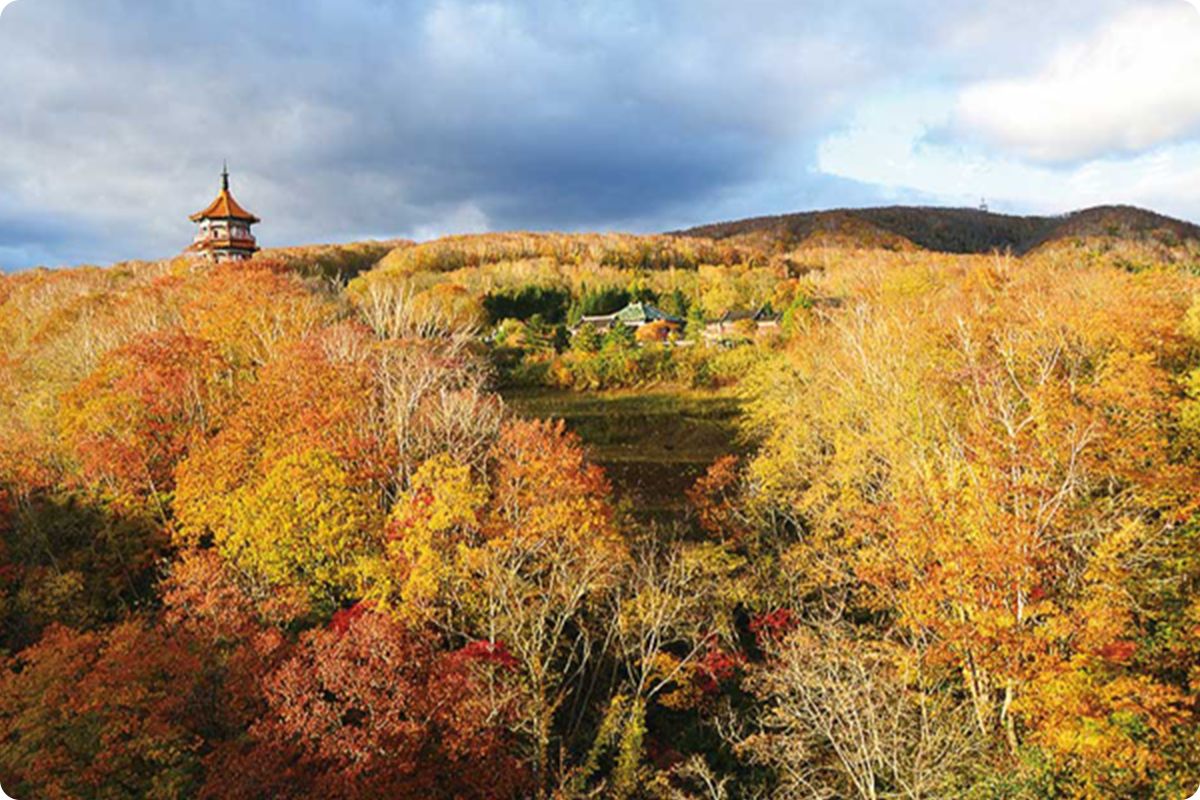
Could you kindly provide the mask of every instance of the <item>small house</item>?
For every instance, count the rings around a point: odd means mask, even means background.
[[[705,339],[712,341],[719,341],[741,333],[753,331],[757,336],[778,330],[783,316],[770,310],[766,305],[756,310],[740,310],[728,311],[718,319],[706,322]]]
[[[623,324],[631,328],[637,329],[654,322],[662,321],[682,329],[685,324],[684,320],[669,314],[648,303],[642,302],[638,302],[630,304],[619,311],[609,315],[585,316],[581,318],[579,325],[589,324],[602,333],[612,329],[616,324]]]

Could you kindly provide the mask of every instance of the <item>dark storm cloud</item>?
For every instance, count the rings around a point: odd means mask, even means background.
[[[1053,40],[1029,22],[1091,24],[1067,1],[966,3],[951,13],[931,0],[880,3],[861,0],[610,0],[470,0],[207,0],[20,0],[4,12],[0,37],[0,192],[27,220],[57,220],[68,229],[39,236],[36,224],[0,233],[6,268],[17,258],[75,259],[81,242],[90,242],[96,259],[163,256],[179,249],[191,235],[186,217],[211,199],[221,159],[230,158],[238,196],[264,219],[265,244],[448,232],[464,228],[621,228],[649,230],[733,215],[895,199],[883,189],[833,179],[813,171],[815,144],[844,121],[860,95],[904,72],[935,80],[985,78],[1013,58],[994,34],[997,25],[1027,24],[1025,53]],[[1129,3],[1103,0],[1091,5],[1088,18]]]
[[[104,252],[101,243],[105,238],[100,231],[93,230],[85,220],[74,220],[28,212],[0,202],[0,271],[22,268],[37,264],[80,263],[87,261],[110,261],[121,257],[118,250]]]

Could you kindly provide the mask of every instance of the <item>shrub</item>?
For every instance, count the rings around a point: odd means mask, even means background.
[[[594,326],[590,324],[583,324],[576,332],[571,341],[571,347],[575,352],[586,353],[594,353],[600,350],[602,343],[602,338]]]
[[[636,335],[634,330],[626,325],[618,323],[611,328],[604,337],[603,349],[608,350],[627,350],[633,348],[636,343]]]
[[[659,320],[641,327],[636,332],[636,340],[643,343],[650,343],[655,342],[659,343],[667,341],[671,334],[678,330],[676,326],[664,320]]]

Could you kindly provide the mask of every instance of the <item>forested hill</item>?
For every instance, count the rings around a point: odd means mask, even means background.
[[[853,244],[901,249],[915,245],[927,250],[952,253],[984,253],[1007,250],[1021,256],[1046,244],[1075,239],[1110,238],[1153,241],[1170,246],[1200,242],[1200,226],[1139,208],[1127,206],[1101,206],[1059,216],[1013,216],[974,209],[894,206],[889,207],[819,211],[749,219],[706,225],[679,232],[675,235],[737,241],[786,249],[832,240],[840,245]]]
[[[792,254],[766,234],[712,238],[515,232],[265,250],[245,262],[173,260],[0,275],[0,786],[21,800],[377,800],[715,800],[885,797],[930,800],[1143,800],[1189,796],[1200,765],[1200,245],[1180,223],[1119,209],[1079,214],[1046,227],[995,216],[996,231],[1034,249],[1022,258],[932,252],[916,245],[981,231],[945,211],[899,227],[904,211],[830,214]],[[583,323],[637,304],[664,312],[640,327]]]

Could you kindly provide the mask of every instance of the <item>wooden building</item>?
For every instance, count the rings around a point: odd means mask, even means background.
[[[746,310],[728,311],[718,319],[705,322],[705,338],[710,341],[718,341],[747,334],[760,335],[778,330],[783,316],[772,311],[765,306],[755,310]]]
[[[642,302],[630,304],[619,311],[609,315],[593,316],[585,316],[581,318],[579,325],[590,325],[602,332],[606,332],[619,323],[635,329],[654,322],[663,321],[679,329],[684,327],[685,321],[669,314],[648,303]]]
[[[256,240],[251,230],[252,226],[260,222],[258,218],[240,206],[231,194],[228,169],[224,168],[222,175],[222,189],[216,199],[206,208],[189,218],[200,227],[188,252],[200,255],[215,263],[249,259],[258,251]]]

